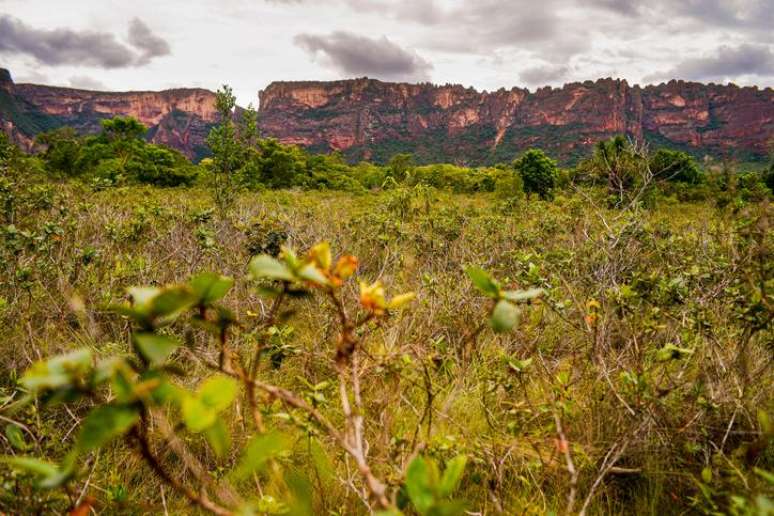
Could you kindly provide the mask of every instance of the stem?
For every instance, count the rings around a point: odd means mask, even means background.
[[[140,453],[146,462],[157,475],[174,489],[183,494],[193,504],[197,505],[203,509],[220,516],[231,516],[233,512],[213,502],[204,494],[198,494],[192,489],[181,482],[166,471],[152,450],[145,434],[138,427],[134,427],[130,435],[135,438],[139,446]]]

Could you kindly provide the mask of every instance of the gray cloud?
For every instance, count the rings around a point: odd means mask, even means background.
[[[97,80],[87,76],[80,76],[74,76],[69,79],[69,85],[74,88],[87,90],[98,91],[105,91],[109,89],[105,84]]]
[[[32,56],[42,64],[53,65],[82,64],[108,68],[124,67],[133,64],[135,57],[132,51],[115,40],[112,34],[87,31],[79,32],[67,29],[42,30],[33,28],[14,18],[6,15],[0,18],[0,51],[11,53],[26,54]]]
[[[690,17],[700,21],[722,27],[753,28],[760,28],[770,31],[774,23],[774,7],[769,0],[681,0],[672,2],[666,1],[662,3],[662,7],[666,10]]]
[[[147,64],[153,58],[168,55],[171,53],[170,47],[166,40],[155,34],[151,30],[147,25],[138,18],[134,18],[130,23],[129,30],[129,42],[136,48],[142,51],[137,63],[139,65]]]
[[[770,47],[763,45],[744,44],[737,47],[722,46],[718,48],[716,52],[709,56],[686,59],[670,70],[645,77],[645,81],[652,81],[676,78],[701,81],[731,79],[735,77],[746,75],[752,75],[761,77],[774,76],[774,53]]]
[[[130,26],[129,35],[130,42],[141,51],[140,55],[115,39],[113,34],[103,32],[85,31],[78,31],[62,28],[50,30],[31,27],[20,20],[4,14],[0,19],[0,52],[28,55],[34,58],[41,64],[54,66],[65,65],[79,65],[92,66],[109,69],[143,65],[148,63],[151,58],[169,53],[169,46],[164,40],[154,34],[138,19],[133,20]]]
[[[564,65],[551,65],[547,64],[542,66],[537,66],[524,69],[519,72],[519,78],[526,84],[530,86],[542,86],[551,83],[556,83],[562,81],[566,76],[570,70],[568,66]]]
[[[435,0],[343,0],[347,5],[357,12],[376,12],[382,15],[386,15],[401,20],[410,21],[426,25],[434,25],[447,21],[446,14]],[[289,0],[298,2],[302,0]]]
[[[606,9],[615,13],[630,16],[638,14],[643,4],[635,0],[592,0],[588,3],[595,6]]]
[[[413,52],[402,48],[385,37],[373,39],[342,31],[337,31],[327,35],[299,34],[294,39],[295,44],[313,55],[322,54],[325,60],[338,71],[351,76],[367,76],[389,80],[426,80],[432,65]]]

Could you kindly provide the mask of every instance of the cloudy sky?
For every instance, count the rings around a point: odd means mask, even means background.
[[[603,77],[620,77],[639,84],[656,83],[673,78],[711,82],[734,82],[741,85],[774,86],[774,0],[585,0],[131,0],[0,0],[0,67],[10,68],[16,81],[113,90],[158,89],[180,86],[198,86],[214,89],[224,82],[232,85],[241,104],[257,103],[257,91],[273,80],[323,80],[367,76],[387,80],[456,83],[488,90],[516,86],[535,87]]]

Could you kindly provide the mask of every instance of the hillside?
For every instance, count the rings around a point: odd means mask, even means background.
[[[135,117],[149,129],[146,137],[154,143],[161,143],[180,150],[190,158],[196,158],[205,153],[205,139],[211,127],[217,120],[214,93],[203,89],[175,89],[156,92],[102,92],[29,84],[15,84],[7,70],[0,69],[0,125],[22,146],[29,149],[35,135],[40,132],[63,126],[71,126],[82,133],[98,132],[100,120],[119,115]]]
[[[567,164],[586,154],[593,143],[621,133],[659,145],[685,150],[695,155],[755,161],[766,156],[768,142],[774,133],[774,90],[676,81],[656,86],[630,86],[623,80],[603,79],[533,91],[517,88],[486,93],[456,85],[389,83],[365,78],[330,82],[274,82],[260,93],[260,123],[263,134],[319,152],[342,151],[351,162],[362,159],[384,162],[397,152],[414,152],[419,163],[446,162],[474,165],[509,161],[524,148],[540,147]],[[28,150],[36,133],[68,124],[82,133],[96,133],[100,120],[118,115],[132,115],[149,128],[148,140],[178,149],[194,160],[205,154],[205,138],[217,118],[214,92],[202,89],[177,89],[154,92],[102,92],[29,84],[15,84],[8,71],[0,68],[0,126]]]
[[[509,160],[522,149],[540,147],[566,162],[585,154],[596,141],[621,133],[656,144],[686,150],[698,156],[732,157],[744,160],[756,160],[766,155],[767,141],[774,133],[774,90],[674,81],[656,86],[629,86],[626,81],[609,79],[568,84],[561,88],[544,87],[534,92],[518,88],[484,93],[457,85],[445,85],[389,83],[365,78],[331,82],[274,82],[260,93],[260,117],[264,131],[286,143],[295,143],[320,151],[339,150],[352,159],[386,160],[395,152],[414,152],[420,162],[455,161],[467,164],[491,163]]]

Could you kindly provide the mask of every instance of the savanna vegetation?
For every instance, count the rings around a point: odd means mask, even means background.
[[[173,150],[144,142],[144,127],[126,117],[105,121],[100,135],[82,137],[65,128],[40,136],[40,153],[27,157],[5,139],[0,139],[0,425],[0,513],[19,514],[407,514],[707,514],[770,515],[774,509],[774,270],[771,196],[774,168],[741,173],[730,163],[698,163],[682,152],[645,146],[619,137],[600,143],[578,165],[564,169],[537,148],[496,167],[471,169],[445,164],[416,166],[411,155],[398,154],[386,165],[348,164],[338,155],[316,155],[259,136],[252,109],[232,122],[233,97],[227,87],[218,96],[224,122],[209,135],[212,156],[195,165]]]

